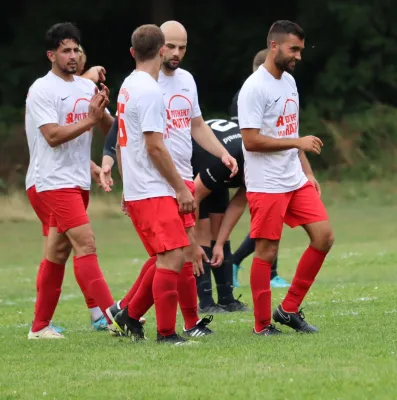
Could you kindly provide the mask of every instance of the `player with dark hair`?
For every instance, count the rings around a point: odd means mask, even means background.
[[[26,132],[29,144],[31,159],[27,180],[28,194],[34,209],[39,208],[49,214],[48,223],[48,238],[45,250],[45,256],[40,265],[37,281],[37,296],[34,321],[28,339],[58,339],[64,337],[51,327],[50,323],[60,296],[66,261],[72,248],[75,250],[74,267],[76,278],[86,299],[91,298],[94,305],[100,307],[99,319],[113,300],[98,264],[93,233],[86,212],[91,181],[90,149],[92,137],[92,128],[98,124],[106,133],[114,119],[104,112],[108,101],[109,90],[103,85],[100,94],[92,81],[76,76],[79,54],[80,32],[72,23],[61,23],[53,26],[47,31],[45,40],[48,58],[53,66],[46,76],[39,79],[30,87],[26,102]]]
[[[271,301],[270,278],[271,266],[277,255],[284,222],[291,227],[302,226],[310,237],[310,245],[301,257],[291,285],[285,298],[273,313],[273,319],[299,332],[309,333],[319,331],[316,327],[307,323],[300,309],[301,304],[314,281],[334,241],[333,233],[325,208],[315,187],[317,183],[304,152],[308,151],[320,155],[323,144],[320,139],[313,136],[299,137],[299,97],[295,81],[291,74],[299,61],[304,47],[305,32],[297,24],[290,21],[282,20],[274,23],[270,28],[267,39],[268,54],[265,63],[245,81],[238,98],[238,119],[242,135],[245,164],[245,180],[247,188],[247,196],[251,217],[251,227],[250,236],[255,239],[255,255],[252,263],[250,280],[253,300],[255,321],[254,334],[265,336],[282,333],[271,322]]]

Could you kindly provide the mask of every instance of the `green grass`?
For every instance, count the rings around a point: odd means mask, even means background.
[[[53,320],[67,329],[65,341],[30,341],[26,338],[33,312],[35,277],[41,254],[41,238],[38,224],[33,222],[1,222],[0,261],[0,399],[98,399],[102,398],[145,399],[396,399],[397,348],[396,344],[397,302],[397,198],[391,185],[364,186],[355,184],[326,186],[324,194],[336,235],[336,243],[304,305],[307,319],[321,329],[319,335],[301,336],[284,327],[282,337],[265,338],[251,337],[253,318],[251,313],[239,313],[217,316],[211,324],[217,334],[202,339],[198,345],[179,348],[155,345],[155,314],[149,312],[146,332],[151,342],[134,345],[126,339],[110,337],[107,333],[91,332],[88,322],[89,317],[69,263],[60,304]],[[97,219],[93,220],[100,263],[115,298],[120,298],[131,285],[146,257],[145,252],[127,218]],[[279,270],[281,275],[290,281],[300,255],[308,243],[303,231],[286,228],[281,244]],[[242,300],[252,305],[248,284],[250,259],[241,275],[243,287],[235,292],[243,295]],[[232,248],[236,247],[248,230],[248,218],[246,214],[232,235]],[[273,306],[277,305],[287,290],[273,290]],[[178,328],[183,324],[178,315]]]

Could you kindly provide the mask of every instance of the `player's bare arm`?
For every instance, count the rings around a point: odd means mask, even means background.
[[[95,66],[93,67],[92,67],[83,74],[80,76],[82,77],[90,80],[94,82],[94,83],[103,82],[106,80],[106,75],[105,77],[106,72],[105,68],[102,66]]]
[[[104,111],[109,101],[106,97],[98,93],[93,96],[93,97],[90,103],[89,109],[87,117],[77,123],[64,126],[60,126],[54,123],[42,125],[40,129],[49,146],[56,147],[62,144],[70,141],[74,139],[93,128],[101,119],[103,116]]]
[[[301,150],[299,153],[299,157],[302,167],[302,169],[304,173],[310,182],[312,182],[320,196],[321,196],[321,189],[320,185],[316,179],[315,177],[309,161],[304,151]]]
[[[235,194],[231,200],[227,208],[218,234],[216,243],[213,250],[213,257],[211,261],[211,265],[216,266],[220,266],[224,259],[223,247],[228,240],[231,233],[233,229],[243,214],[245,210],[247,202],[246,195],[246,187],[240,187]]]
[[[231,170],[230,178],[236,175],[238,171],[238,167],[237,162],[228,152],[219,141],[216,137],[211,129],[205,122],[201,115],[200,117],[193,118],[191,122],[191,134],[195,141],[203,148],[216,157],[220,158],[225,165]]]
[[[163,134],[156,132],[144,132],[147,151],[150,158],[154,165],[175,191],[177,200],[179,205],[179,211],[182,213],[189,213],[194,212],[196,207],[194,199],[181,177],[177,171],[171,156],[163,142]]]
[[[256,128],[243,128],[241,131],[244,146],[247,151],[258,152],[275,152],[293,149],[295,148],[304,151],[308,151],[317,154],[321,154],[321,148],[323,145],[322,140],[314,136],[306,136],[301,138],[277,139],[259,134],[260,130]]]

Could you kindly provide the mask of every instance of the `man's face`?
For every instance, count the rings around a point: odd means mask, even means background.
[[[183,40],[173,39],[169,40],[168,41],[166,37],[166,42],[164,48],[164,56],[163,63],[164,67],[170,70],[176,70],[179,66],[183,59],[185,55],[186,51],[187,42]]]
[[[78,44],[74,41],[70,39],[64,39],[56,50],[47,52],[47,55],[51,62],[57,66],[59,70],[66,74],[76,74],[78,66],[78,62],[80,58],[80,54]]]
[[[299,39],[297,36],[290,34],[283,37],[283,42],[276,44],[276,53],[274,59],[275,64],[281,71],[291,73],[294,71],[297,62],[301,61],[301,54],[304,48],[304,40]]]

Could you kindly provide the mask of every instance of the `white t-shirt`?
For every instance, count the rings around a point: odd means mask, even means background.
[[[27,189],[35,183],[37,192],[66,188],[80,187],[85,190],[89,190],[91,185],[90,162],[92,130],[86,132],[70,141],[53,148],[49,146],[39,128],[46,124],[53,123],[63,126],[75,123],[87,117],[90,100],[95,92],[95,84],[87,79],[75,76],[73,81],[67,82],[54,74],[50,71],[47,75],[36,80],[30,88],[26,101],[26,108],[25,127],[30,153],[30,162],[26,182]]]
[[[299,138],[299,96],[294,78],[289,74],[284,72],[279,80],[274,77],[262,66],[245,81],[238,98],[238,117],[240,129],[249,128],[255,128],[260,129],[259,134],[277,139],[294,138]],[[266,153],[247,151],[243,145],[243,149],[245,160],[244,172],[248,192],[283,193],[293,191],[301,187],[308,181],[303,172],[297,149]]]
[[[191,163],[192,151],[191,126],[191,119],[201,116],[201,112],[198,101],[197,87],[193,77],[188,71],[178,68],[175,72],[173,76],[167,76],[161,70],[158,82],[161,88],[166,109],[167,119],[166,131],[170,134],[172,145],[172,156],[177,170],[183,179],[193,181],[193,171]]]
[[[119,139],[122,160],[123,182],[124,197],[126,201],[139,200],[156,197],[169,196],[175,197],[175,192],[153,164],[147,152],[144,132],[157,132],[162,134],[165,145],[172,155],[170,147],[171,141],[169,135],[165,133],[165,108],[162,93],[159,85],[148,73],[141,71],[135,71],[123,81],[118,97]]]

